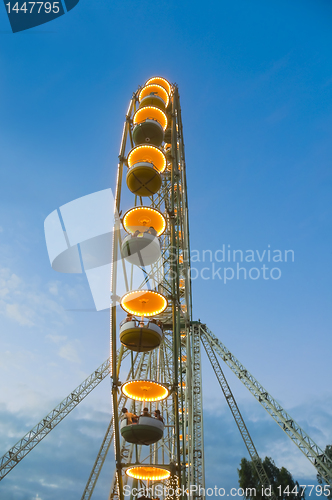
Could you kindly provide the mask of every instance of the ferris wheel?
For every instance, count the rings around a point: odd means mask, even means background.
[[[200,350],[194,352],[191,331],[191,301],[187,189],[181,114],[178,89],[162,77],[150,78],[133,96],[128,109],[120,150],[115,201],[115,226],[113,236],[113,257],[111,283],[111,364],[114,440],[116,464],[116,472],[110,497],[122,496],[124,487],[130,485],[130,490],[149,490],[152,496],[167,496],[161,485],[166,483],[166,490],[187,489],[191,483],[204,487]],[[119,387],[121,361],[125,348],[131,352],[131,374],[126,382]],[[118,327],[116,306],[118,302],[127,315]],[[125,191],[130,192],[132,207],[124,205]],[[120,296],[118,291],[125,284],[125,293]],[[116,352],[120,341],[121,345],[118,357]],[[138,277],[136,272],[138,267],[142,272]]]
[[[178,87],[160,76],[150,79],[132,95],[126,116],[120,149],[115,196],[110,289],[110,357],[0,459],[0,481],[65,417],[106,377],[111,376],[112,415],[94,464],[81,498],[87,500],[91,498],[106,457],[113,442],[115,459],[115,472],[110,481],[109,499],[158,498],[166,500],[188,498],[202,500],[205,496],[202,388],[201,347],[205,350],[262,484],[268,486],[267,475],[220,364],[220,359],[229,367],[310,461],[328,483],[332,484],[332,462],[308,435],[213,333],[201,322],[193,321],[191,297],[189,223],[183,131]]]

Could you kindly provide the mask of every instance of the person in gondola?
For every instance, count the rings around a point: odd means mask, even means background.
[[[160,413],[160,411],[158,408],[156,411],[155,409],[154,416],[154,417],[164,423],[164,420]]]
[[[145,232],[148,234],[150,234],[154,236],[157,236],[157,232],[152,226]]]
[[[149,410],[146,406],[146,408],[144,408],[142,413],[141,416],[150,417],[151,417],[151,413],[150,415]]]
[[[134,413],[128,412],[127,408],[123,408],[122,411],[121,421],[122,420],[127,420],[127,425],[130,425],[137,422],[138,417]]]
[[[126,317],[121,321],[120,326],[122,326],[128,322],[132,321],[136,320],[135,319],[132,314],[130,314],[128,313]]]

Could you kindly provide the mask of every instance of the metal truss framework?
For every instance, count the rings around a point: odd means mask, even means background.
[[[199,324],[200,333],[202,340],[206,340],[209,344],[218,354],[221,358],[231,369],[240,380],[284,431],[314,466],[328,484],[332,485],[332,462],[322,449],[317,445],[282,407],[250,373],[240,362],[212,332],[204,324]]]
[[[214,350],[205,335],[199,335],[199,322],[193,328],[197,331],[197,335],[200,336],[201,340],[216,376],[225,397],[227,403],[231,411],[245,444],[262,486],[267,489],[270,485],[270,482],[267,475],[249,432],[236,402],[233,394],[222,370]],[[273,491],[270,498],[273,500],[278,500],[274,492]]]
[[[198,489],[193,496],[199,500],[203,500],[204,496],[198,492],[205,490],[204,463],[204,444],[202,423],[203,421],[202,380],[201,357],[201,346],[199,329],[195,324],[192,328],[193,347],[192,360],[192,390],[193,394],[192,417],[192,425],[193,433],[192,437],[193,443],[193,458],[194,456],[193,479],[192,484],[198,487]]]
[[[64,418],[110,373],[110,364],[108,359],[103,364],[72,392],[55,408],[34,427],[19,441],[0,459],[0,479],[1,481],[29,452]]]
[[[202,413],[201,399],[202,391],[201,381],[200,348],[199,339],[202,342],[245,443],[255,466],[261,469],[258,473],[263,485],[266,481],[266,473],[260,468],[261,462],[246,426],[216,356],[216,352],[231,369],[317,469],[328,484],[332,485],[332,462],[314,442],[244,367],[239,361],[205,325],[194,321],[192,325],[193,347],[193,360],[191,364],[189,352],[187,366],[183,371],[188,373],[188,365],[197,373],[192,375],[192,383],[188,398],[192,397],[196,404],[192,406],[186,402],[185,408],[193,407],[197,409],[190,414],[189,422],[193,438],[197,430],[199,438],[191,439],[188,433],[189,441],[193,441],[194,446],[183,450],[184,455],[196,454],[195,466],[192,470],[193,477],[189,476],[190,484],[195,484],[193,480],[199,480],[204,488],[204,475],[200,476],[198,457],[204,461],[203,442],[203,436],[200,432],[200,426],[195,430],[195,419],[199,425],[199,420]],[[4,478],[38,443],[86,397],[110,372],[109,360],[107,360],[96,370],[1,458],[0,480]],[[82,496],[82,500],[89,500],[91,497],[114,435],[111,421],[108,427],[85,489]],[[137,355],[127,377],[127,381],[132,373],[146,375],[149,363],[148,356],[144,355]],[[128,446],[123,441],[120,448],[121,461],[130,463],[133,455],[133,445]],[[118,499],[117,481],[114,476],[108,500]],[[150,459],[152,453],[156,453],[160,446],[152,450],[145,460]],[[172,445],[172,438],[168,437],[168,445]],[[127,399],[120,399],[121,403],[126,403]],[[165,358],[166,364],[171,360]],[[202,451],[202,455],[195,452]]]

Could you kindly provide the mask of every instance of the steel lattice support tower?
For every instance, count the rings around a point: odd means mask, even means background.
[[[201,343],[199,327],[195,324],[192,325],[192,361],[191,365],[192,369],[192,416],[192,430],[193,454],[192,458],[193,468],[192,472],[193,476],[192,484],[198,487],[198,491],[194,493],[195,497],[201,500],[205,497],[199,494],[200,488],[205,488],[204,465],[204,453],[203,424],[202,377],[201,354]]]

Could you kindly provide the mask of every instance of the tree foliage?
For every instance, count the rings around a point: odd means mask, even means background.
[[[293,500],[304,499],[305,495],[298,482],[294,480],[290,472],[284,467],[278,468],[270,457],[266,457],[262,463],[269,480],[269,485],[276,496],[283,500]],[[255,500],[267,500],[270,498],[268,490],[267,492],[262,491],[262,485],[253,462],[246,459],[247,458],[242,458],[238,471],[240,487],[244,490],[246,499]]]

